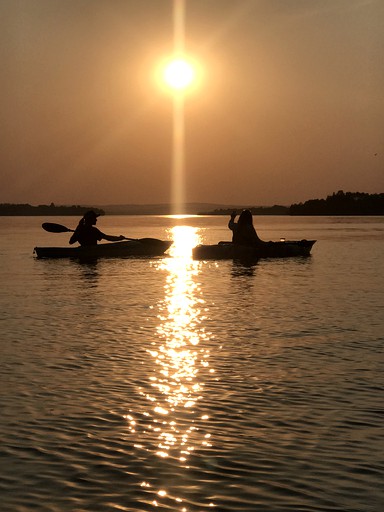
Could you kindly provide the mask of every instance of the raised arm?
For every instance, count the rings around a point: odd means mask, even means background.
[[[235,228],[236,224],[235,220],[237,213],[236,215],[236,211],[232,211],[230,219],[228,223],[228,228],[233,231]]]

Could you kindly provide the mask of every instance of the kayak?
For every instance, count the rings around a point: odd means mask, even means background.
[[[301,240],[297,241],[263,242],[256,246],[244,246],[227,242],[220,242],[215,245],[198,245],[192,250],[193,260],[248,259],[271,258],[281,258],[303,256],[309,256],[313,245],[315,244],[316,240]]]
[[[142,239],[108,243],[104,243],[93,246],[59,247],[35,247],[34,252],[38,258],[68,258],[93,259],[103,257],[131,257],[154,256],[162,256],[168,248],[172,245],[173,241],[166,241],[150,238],[144,238]]]

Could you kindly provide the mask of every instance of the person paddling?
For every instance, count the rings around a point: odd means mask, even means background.
[[[264,243],[257,234],[253,224],[252,214],[251,211],[246,209],[242,211],[239,217],[238,222],[235,222],[236,212],[232,212],[231,217],[228,224],[229,229],[232,230],[233,234],[232,242],[239,245],[247,246],[251,246],[260,245]]]
[[[99,214],[96,214],[93,210],[89,210],[91,211],[86,212],[80,221],[69,241],[71,245],[77,242],[82,246],[90,246],[97,245],[98,241],[104,240],[111,241],[111,242],[124,240],[126,238],[122,235],[117,236],[109,235],[105,234],[95,227]]]

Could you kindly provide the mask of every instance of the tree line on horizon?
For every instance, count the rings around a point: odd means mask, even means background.
[[[369,216],[384,215],[384,194],[372,194],[356,192],[345,192],[341,190],[323,199],[312,199],[302,203],[294,204],[289,207],[289,215],[294,215],[319,216],[323,215],[336,216],[342,215],[343,216]]]
[[[289,207],[285,206],[276,205],[269,207],[245,207],[251,211],[252,215],[276,215],[307,216],[373,216],[384,215],[384,194],[372,194],[356,192],[345,192],[341,190],[325,198],[327,199],[311,199],[303,203],[293,204]],[[218,215],[229,215],[235,210],[239,211],[242,208],[220,208],[210,212],[205,212],[205,214]]]
[[[372,194],[357,192],[345,192],[341,190],[323,199],[310,199],[303,203],[299,203],[288,206],[275,205],[268,207],[261,206],[257,207],[235,207],[218,208],[210,211],[199,212],[199,215],[230,215],[234,209],[238,211],[247,208],[255,215],[326,216],[377,216],[384,215],[384,193]],[[54,204],[33,206],[29,204],[20,204],[2,203],[0,207],[0,216],[25,216],[62,215],[81,216],[90,209],[101,215],[105,214],[104,210],[96,207],[75,205],[69,206],[62,205],[58,206]],[[128,205],[125,214],[155,214],[148,204],[148,211],[145,211],[145,205],[140,205],[140,212],[129,210]],[[118,214],[124,214],[123,210]]]
[[[92,208],[97,214],[104,215],[105,212],[101,209],[87,206],[74,205],[70,206],[62,206],[64,205],[56,206],[53,202],[49,205],[43,205],[33,206],[29,204],[18,204],[4,203],[0,205],[0,215],[7,216],[33,216],[56,215],[72,215],[81,216]]]

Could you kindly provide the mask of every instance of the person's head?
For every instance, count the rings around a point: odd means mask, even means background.
[[[251,210],[246,209],[242,211],[239,217],[238,222],[239,225],[252,225],[253,223]]]
[[[85,213],[83,217],[84,224],[95,225],[97,221],[97,216],[98,218],[99,214],[97,214],[92,210],[90,210]]]

